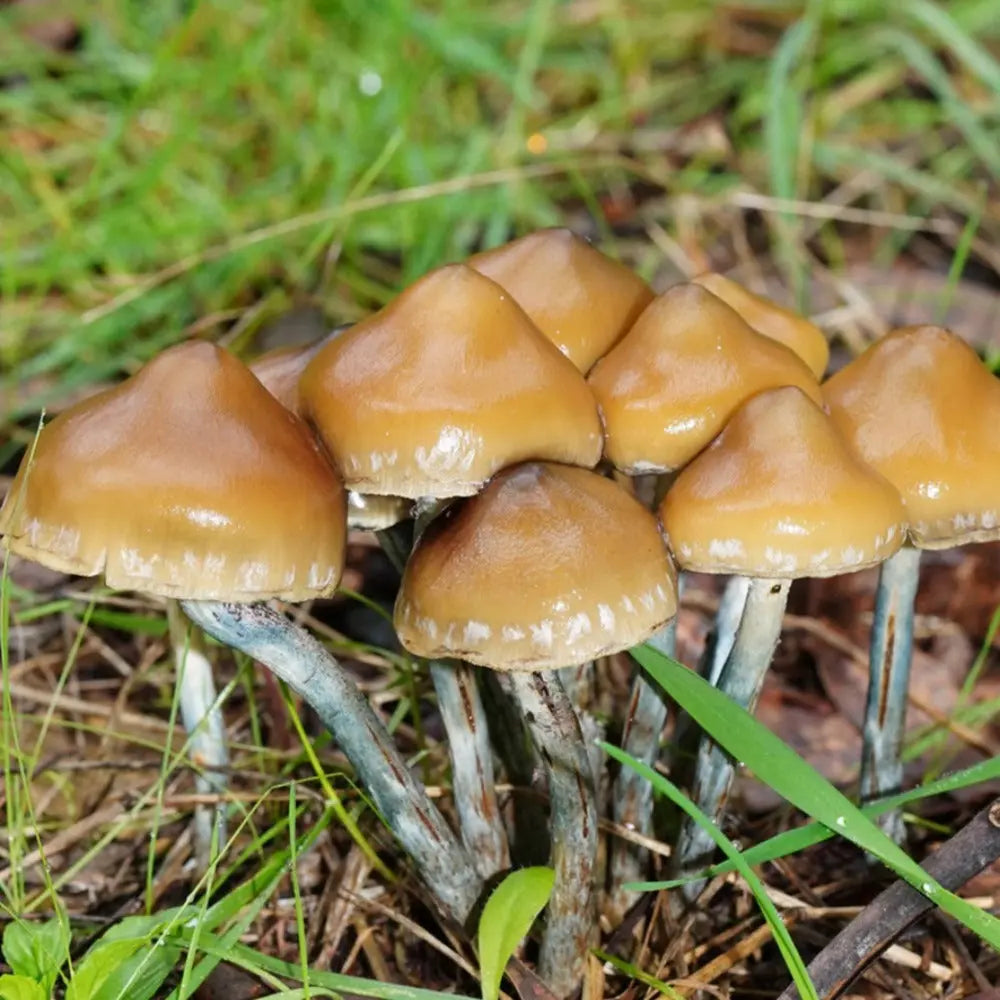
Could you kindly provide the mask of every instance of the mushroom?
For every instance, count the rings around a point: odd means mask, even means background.
[[[622,337],[654,297],[652,289],[631,270],[592,247],[588,242],[564,227],[537,231],[499,247],[472,256],[465,263],[507,290],[541,331],[584,373]]]
[[[632,475],[674,473],[698,454],[718,432],[736,407],[759,390],[792,383],[818,401],[819,387],[805,363],[788,348],[754,331],[730,306],[697,284],[680,284],[655,299],[624,338],[593,368],[588,379],[600,406],[606,433],[606,455],[617,468]],[[623,740],[625,751],[653,767],[667,715],[667,704],[658,688],[637,670]],[[613,795],[613,815],[617,823],[648,833],[653,818],[650,786],[629,768],[620,773]],[[612,882],[619,885],[640,878],[644,853],[631,844],[621,843],[615,847],[611,862]],[[662,651],[673,656],[670,633],[656,640]],[[619,910],[631,903],[632,895],[619,890],[615,905]],[[727,640],[719,628],[719,646]]]
[[[530,457],[593,467],[601,456],[602,434],[594,398],[579,373],[538,330],[503,288],[464,265],[449,265],[424,276],[376,314],[355,325],[350,332],[326,345],[306,368],[300,387],[304,409],[351,490],[416,498],[450,498],[475,494],[489,477],[505,466]]]
[[[30,459],[23,462],[0,515],[0,528],[11,551],[62,571],[86,575],[104,574],[109,585],[177,598],[190,618],[221,641],[255,656],[314,706],[446,912],[460,920],[468,915],[482,888],[471,863],[346,672],[320,644],[268,607],[246,603],[277,597],[295,601],[328,594],[337,586],[344,560],[345,508],[343,486],[302,422],[273,399],[240,362],[226,352],[206,343],[190,342],[164,351],[132,378],[63,412],[42,430]]]
[[[788,347],[807,364],[816,379],[822,378],[829,362],[829,345],[825,336],[817,326],[798,314],[752,292],[736,282],[720,274],[708,272],[691,279],[730,305],[755,331]]]
[[[506,672],[548,771],[551,804],[552,856],[556,877],[540,959],[541,975],[561,997],[577,987],[594,921],[594,870],[598,837],[593,774],[578,720],[555,671],[635,645],[655,632],[676,613],[675,573],[652,515],[617,484],[586,470],[548,463],[525,463],[501,471],[478,496],[451,505],[427,527],[408,562],[393,616],[400,639],[409,650],[426,657],[452,656]]]
[[[866,799],[898,792],[903,776],[901,757],[912,646],[913,618],[921,549],[937,549],[1000,538],[1000,448],[995,437],[995,420],[1000,424],[1000,385],[963,339],[938,326],[899,328],[876,343],[824,384],[824,396],[832,419],[860,456],[899,489],[907,512],[910,542],[881,567],[870,649],[870,683],[865,718],[861,789]],[[881,819],[887,831],[899,842],[904,835],[901,814],[896,810]]]
[[[862,462],[823,411],[797,387],[784,387],[760,393],[742,405],[712,444],[680,473],[660,505],[660,518],[668,542],[680,567],[699,572],[736,574],[749,577],[746,604],[731,651],[721,671],[718,687],[742,706],[753,710],[780,633],[790,580],[802,577],[827,577],[878,565],[898,550],[904,538],[905,518],[901,499],[894,486]],[[693,796],[704,813],[716,819],[732,782],[734,767],[719,748],[703,740],[696,768]],[[682,832],[677,858],[681,868],[703,861],[713,844],[703,831],[689,823]]]
[[[536,328],[507,292],[471,268],[453,264],[425,275],[380,311],[322,349],[305,370],[300,388],[304,410],[343,474],[348,487],[369,494],[391,494],[422,501],[472,495],[496,470],[525,458],[547,458],[592,466],[599,460],[602,440],[596,405],[581,375]],[[473,675],[465,664],[430,661],[430,671],[449,736],[454,792],[464,837],[484,876],[508,865],[505,837],[496,800],[487,723]],[[399,562],[405,555],[406,541],[381,538]]]
[[[678,284],[653,301],[624,338],[595,365],[588,378],[602,414],[606,436],[605,456],[619,469],[632,475],[672,472],[684,466],[720,431],[734,410],[751,395],[762,390],[785,385],[796,385],[812,399],[820,400],[820,388],[805,363],[789,349],[754,331],[730,306],[697,284]]]

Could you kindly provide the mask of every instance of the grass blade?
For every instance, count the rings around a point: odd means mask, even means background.
[[[863,814],[872,818],[912,802],[986,782],[1000,779],[1000,758],[994,758],[905,792],[860,807]],[[821,823],[813,822],[796,829],[783,832],[741,852],[743,858],[750,866],[757,866],[806,849],[832,837],[834,833]],[[726,861],[713,866],[695,875],[669,880],[630,883],[624,887],[634,891],[651,891],[674,888],[692,881],[736,870],[732,862]]]
[[[771,929],[776,943],[803,1000],[819,1000],[809,977],[805,965],[776,907],[759,878],[747,864],[736,845],[732,843],[702,810],[665,777],[619,748],[605,742],[598,743],[612,758],[629,767],[652,784],[655,790],[669,799],[708,832],[746,882]]]
[[[857,807],[775,735],[692,671],[645,645],[632,651],[640,664],[688,713],[717,743],[738,760],[746,763],[757,776],[788,801],[829,828],[875,856],[912,886],[995,948],[1000,948],[1000,920],[978,909],[940,885],[862,813]]]

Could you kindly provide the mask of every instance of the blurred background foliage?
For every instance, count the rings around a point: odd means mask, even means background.
[[[331,322],[355,319],[432,266],[533,227],[569,223],[652,278],[666,259],[678,273],[744,258],[773,259],[800,305],[808,306],[810,262],[836,271],[855,258],[889,265],[919,237],[946,261],[965,240],[964,262],[995,284],[1000,164],[1000,20],[994,0],[787,3],[632,0],[384,0],[377,5],[348,0],[144,0],[9,0],[0,6],[0,408],[0,462],[7,462],[32,432],[41,405],[53,407],[135,368],[157,350],[185,336],[204,335],[247,349],[261,327],[293,307],[311,307]],[[889,213],[889,221],[857,238],[850,213]],[[804,213],[772,199],[808,200]]]

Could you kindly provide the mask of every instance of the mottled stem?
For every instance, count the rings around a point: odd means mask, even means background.
[[[167,606],[169,633],[176,667],[179,704],[182,723],[188,736],[188,750],[195,769],[195,789],[197,794],[225,796],[228,788],[227,774],[228,758],[224,720],[213,677],[212,666],[205,654],[200,640],[183,617],[176,600],[169,600]],[[200,870],[205,871],[227,840],[226,803],[221,799],[216,805],[199,804],[195,806],[193,818],[193,840],[195,857]]]
[[[447,915],[464,923],[484,888],[469,856],[410,771],[385,728],[346,671],[320,643],[281,614],[264,605],[186,601],[181,603],[186,614],[212,636],[261,662],[309,703],[353,766],[380,814],[413,860],[425,884]]]
[[[460,661],[446,663],[431,661],[430,670],[448,742],[452,768],[452,791],[463,840],[480,875],[487,879],[510,866],[510,860],[506,834],[496,795],[492,753],[487,720],[477,685],[477,669]]]
[[[475,668],[460,661],[441,662],[432,661],[430,671],[447,739],[451,765],[453,798],[458,815],[462,838],[472,857],[478,872],[486,879],[509,866],[510,860],[506,833],[496,794],[492,751],[487,720],[477,683]],[[401,524],[376,533],[383,550],[401,575],[412,546],[408,525]],[[426,525],[421,522],[414,529],[418,536]]]
[[[860,786],[862,799],[866,801],[900,791],[903,779],[901,752],[905,730],[914,619],[914,604],[918,586],[920,550],[907,544],[881,565],[870,644],[870,677],[863,732],[863,749]],[[878,818],[881,828],[899,844],[905,840],[905,827],[900,810],[893,810]]]
[[[510,683],[547,771],[551,808],[552,862],[555,872],[554,889],[547,908],[548,919],[542,942],[539,964],[540,975],[558,996],[567,997],[579,987],[596,922],[595,869],[598,837],[594,782],[586,746],[574,709],[554,671],[510,674]]]
[[[638,669],[633,680],[629,706],[622,735],[622,747],[627,752],[650,767],[655,767],[660,753],[660,740],[668,718],[668,706],[664,691]],[[630,768],[622,767],[614,784],[612,806],[614,822],[619,826],[648,836],[652,834],[653,806],[653,789],[650,783]],[[623,884],[643,878],[648,859],[648,851],[637,844],[621,838],[614,838],[611,849],[609,892],[609,907],[614,914],[621,915],[639,898],[639,893],[623,890]],[[647,641],[649,645],[673,659],[676,651],[676,619],[672,619]]]
[[[751,713],[755,707],[779,637],[789,589],[789,580],[750,578],[744,610],[730,654],[721,671],[718,688]],[[697,805],[713,820],[718,820],[735,776],[735,766],[730,757],[715,743],[704,736],[699,746],[695,769],[692,796]],[[715,846],[709,835],[691,820],[686,820],[682,828],[677,851],[677,865],[682,870],[707,863]],[[704,883],[687,884],[684,891],[688,899],[696,896]]]
[[[481,692],[490,723],[491,737],[515,794],[513,814],[514,835],[512,849],[514,864],[521,867],[547,864],[550,847],[547,807],[535,790],[542,776],[541,761],[512,692],[509,672],[486,671],[481,678]]]

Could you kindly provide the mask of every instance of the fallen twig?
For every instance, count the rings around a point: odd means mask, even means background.
[[[933,903],[900,879],[885,890],[831,941],[810,965],[808,971],[820,1000],[833,1000],[911,924],[933,907]],[[925,860],[923,868],[944,887],[954,891],[1000,857],[1000,798],[977,814],[968,824]],[[799,1000],[799,992],[793,984],[780,995],[779,1000]]]

